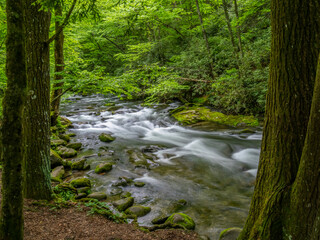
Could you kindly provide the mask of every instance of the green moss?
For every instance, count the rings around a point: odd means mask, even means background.
[[[85,187],[91,187],[91,181],[89,179],[85,178],[80,178],[72,180],[70,184],[74,187],[76,188]]]
[[[102,163],[98,165],[95,170],[95,173],[99,174],[102,173],[111,171],[112,169],[113,164],[111,163]]]
[[[241,228],[230,228],[223,230],[220,234],[219,240],[226,240],[233,239],[237,239],[238,236],[242,230]]]
[[[185,214],[181,213],[174,213],[167,219],[165,223],[168,224],[174,225],[178,225],[184,228],[184,229],[193,230],[195,228],[195,224],[192,218]]]
[[[151,210],[151,208],[150,207],[146,207],[139,205],[135,206],[133,206],[127,209],[125,212],[127,215],[133,217],[131,216],[141,217],[147,215]]]
[[[103,133],[99,135],[99,137],[100,141],[105,142],[111,142],[115,140],[116,138],[111,136],[110,134]]]
[[[204,107],[186,107],[181,111],[175,111],[172,115],[173,117],[183,124],[188,125],[197,123],[203,121],[217,122],[218,123],[233,126],[258,126],[259,124],[258,119],[254,118],[253,116],[233,115],[226,115],[222,113],[218,112],[213,112],[209,109]]]

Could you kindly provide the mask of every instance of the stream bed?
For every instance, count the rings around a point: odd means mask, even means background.
[[[183,199],[188,203],[179,210],[193,218],[196,224],[196,231],[201,235],[205,235],[214,240],[218,239],[220,233],[223,229],[231,227],[242,227],[247,216],[259,158],[261,139],[261,129],[248,133],[242,133],[236,129],[212,126],[184,127],[169,116],[169,111],[179,106],[177,102],[169,105],[162,104],[151,107],[142,106],[140,102],[122,101],[115,97],[106,97],[98,94],[86,97],[78,96],[69,97],[61,106],[62,115],[68,117],[73,123],[73,128],[69,130],[77,135],[72,141],[83,143],[83,149],[78,153],[78,158],[85,157],[92,168],[84,174],[94,183],[92,191],[106,192],[110,201],[123,191],[131,192],[136,204],[152,207],[151,212],[145,216],[137,219],[141,226],[151,226],[151,220],[162,214],[168,214],[177,201]],[[95,174],[94,170],[96,166],[111,156],[116,162],[112,171],[104,175]],[[127,177],[146,184],[142,187],[137,187],[133,185],[123,186],[115,186],[119,177]],[[147,157],[148,167],[134,165],[130,159],[133,154]],[[114,142],[108,143],[101,142],[98,137],[102,133],[109,133],[117,138]]]

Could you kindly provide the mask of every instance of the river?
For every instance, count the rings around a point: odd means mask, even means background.
[[[109,199],[113,199],[116,194],[123,191],[129,191],[135,199],[135,203],[151,207],[152,211],[147,215],[138,219],[139,225],[151,226],[151,220],[160,214],[167,213],[172,205],[180,199],[186,200],[187,204],[180,210],[193,218],[196,223],[196,230],[201,235],[207,235],[211,239],[216,240],[223,229],[231,227],[243,227],[247,215],[254,183],[259,156],[259,149],[261,142],[261,129],[253,133],[237,133],[237,129],[227,129],[197,128],[193,128],[181,126],[169,116],[169,110],[173,109],[179,105],[175,103],[167,105],[163,104],[151,107],[144,106],[139,102],[122,101],[115,97],[106,97],[99,95],[85,97],[77,96],[70,97],[61,106],[62,114],[68,117],[73,123],[74,128],[69,130],[77,135],[73,141],[79,141],[83,143],[83,148],[78,157],[86,156],[91,166],[91,170],[84,174],[94,182],[93,190],[107,193]],[[136,167],[129,160],[129,151],[139,153],[145,153],[151,157],[149,168]],[[116,164],[110,173],[103,175],[94,174],[94,169],[97,164],[103,161],[103,157],[111,157],[116,160]],[[146,186],[139,188],[133,185],[122,187],[115,187],[114,183],[122,176],[128,177],[140,182],[144,182]],[[102,143],[98,137],[102,132],[110,133],[117,138],[111,143]],[[113,107],[105,105],[109,103],[116,103]]]

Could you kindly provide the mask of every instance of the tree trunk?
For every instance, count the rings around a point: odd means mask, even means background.
[[[22,182],[23,142],[22,138],[23,126],[23,122],[22,118],[23,114],[23,105],[25,97],[26,83],[25,48],[25,38],[24,19],[23,0],[7,0],[6,4],[7,16],[6,65],[7,81],[7,87],[3,101],[3,118],[1,131],[2,137],[2,154],[1,158],[3,163],[2,180],[2,195],[1,218],[1,224],[0,239],[9,240],[18,240],[23,239],[23,205]]]
[[[265,122],[257,180],[248,218],[239,240],[256,239],[289,239],[286,230],[287,206],[290,201],[290,190],[296,178],[304,145],[311,105],[320,44],[320,19],[318,11],[320,4],[318,0],[305,1],[301,0],[272,0],[271,10],[272,14],[272,40],[270,74],[265,118]],[[293,227],[299,227],[301,223]]]
[[[25,197],[35,199],[51,199],[50,158],[50,74],[49,47],[47,43],[49,37],[50,13],[44,10],[40,10],[40,5],[34,0],[26,0],[27,5],[26,8],[26,36],[27,86],[27,95],[25,113],[25,161],[25,186],[24,191]]]
[[[53,99],[51,103],[51,124],[52,126],[56,125],[58,116],[59,116],[60,111],[59,110],[61,98],[60,96],[62,92],[64,83],[63,80],[63,75],[61,74],[64,70],[64,54],[63,50],[64,38],[63,30],[61,30],[56,37],[54,43],[55,68],[55,76],[54,78],[55,82],[53,86],[53,89],[51,99]],[[57,3],[55,7],[55,13],[56,19],[61,19],[62,15],[62,10],[61,3]],[[56,32],[60,30],[61,22],[56,20],[55,25]]]
[[[208,40],[207,33],[205,29],[203,24],[203,20],[202,17],[198,0],[195,0],[196,5],[197,9],[198,16],[201,26],[204,40],[205,40],[208,56],[210,63],[210,73],[211,77],[213,77],[214,69],[213,64],[211,58],[211,52]]]
[[[233,33],[231,25],[231,23],[228,10],[228,5],[226,1],[227,0],[223,0],[222,2],[223,10],[224,8],[224,13],[226,21],[228,28],[229,33],[231,42],[235,52],[237,55],[237,48],[235,42]]]
[[[241,30],[241,28],[239,22],[239,18],[238,7],[237,0],[232,1],[234,2],[235,13],[237,21],[236,27],[237,29],[238,44],[238,48],[242,58],[244,57],[244,55],[242,47]]]

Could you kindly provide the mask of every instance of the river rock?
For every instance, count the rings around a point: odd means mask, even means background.
[[[59,146],[57,149],[57,152],[61,157],[66,158],[71,158],[77,155],[77,151],[71,148],[68,148],[63,146]]]
[[[127,152],[129,155],[129,161],[135,165],[137,167],[149,168],[150,164],[151,161],[147,161],[150,160],[150,157],[143,153],[136,150],[128,150]]]
[[[51,167],[52,169],[63,164],[62,158],[60,157],[58,153],[51,149],[50,150],[50,155]]]
[[[59,166],[53,169],[51,174],[51,178],[62,179],[65,173],[64,167],[63,166]]]
[[[86,170],[90,169],[90,165],[86,164],[86,159],[85,158],[77,160],[72,163],[71,168],[74,170]]]
[[[139,205],[135,205],[137,206],[133,206],[127,209],[125,212],[128,216],[132,216],[141,217],[146,215],[152,210],[150,209],[152,208]]]
[[[133,182],[133,180],[129,178],[125,177],[119,177],[118,180],[113,183],[112,186],[117,186],[115,187],[122,186],[124,187],[127,186]]]
[[[77,178],[79,179],[75,179],[70,182],[71,185],[76,188],[87,187],[91,187],[91,181],[87,178]]]
[[[70,137],[75,137],[77,135],[75,133],[71,132],[72,133],[68,133],[66,134]]]
[[[124,211],[133,205],[134,201],[134,198],[133,197],[129,197],[127,198],[121,199],[113,203],[114,206],[120,211]]]
[[[185,229],[192,230],[196,229],[195,228],[195,224],[192,218],[185,214],[181,213],[174,213],[166,220],[165,224],[178,225]]]
[[[144,182],[134,182],[134,186],[138,187],[142,187],[146,185],[145,184]]]
[[[239,235],[242,230],[241,228],[229,228],[224,230],[223,230],[220,235],[219,240],[235,240],[237,239]]]
[[[119,195],[123,193],[123,189],[118,187],[112,187],[110,190],[110,195],[115,196],[115,195]]]
[[[71,139],[69,135],[67,134],[61,134],[60,133],[59,138],[67,142],[70,142]]]
[[[170,214],[179,212],[184,209],[187,204],[187,201],[183,199],[180,199],[180,200],[173,202],[171,206],[168,209],[168,211]]]
[[[68,118],[60,116],[59,118],[62,125],[64,125],[65,127],[69,127],[73,124],[72,123]]]
[[[79,187],[81,188],[77,188],[77,192],[78,194],[83,193],[87,194],[86,195],[90,194],[91,190],[91,187]]]
[[[54,139],[56,140],[51,140],[51,147],[55,148],[59,146],[65,146],[67,144],[65,140],[61,139]]]
[[[115,140],[116,138],[112,136],[111,135],[106,133],[103,133],[99,135],[99,137],[100,141],[105,142],[111,142]]]
[[[95,192],[90,194],[86,197],[99,200],[103,200],[107,198],[107,195],[103,192]]]
[[[102,173],[108,172],[112,170],[112,168],[113,164],[108,162],[104,163],[102,163],[97,166],[95,170],[95,173],[99,174]]]
[[[82,143],[80,142],[76,142],[74,143],[68,143],[66,147],[71,148],[77,150],[78,150],[82,147]]]
[[[153,219],[152,219],[151,223],[152,221],[152,224],[162,224],[166,222],[166,220],[171,216],[165,215],[161,215],[157,217]]]
[[[132,196],[133,195],[129,192],[123,192],[120,196],[120,198],[128,198]]]
[[[75,199],[79,200],[80,199],[86,198],[87,196],[87,194],[85,193],[78,193],[80,194],[76,195]]]

